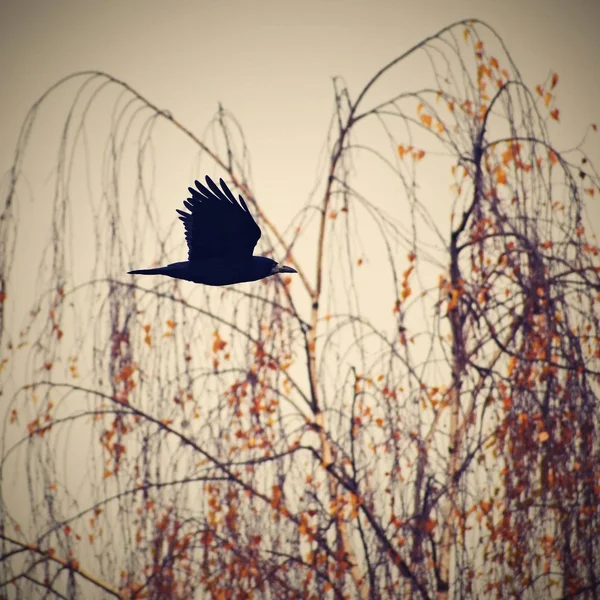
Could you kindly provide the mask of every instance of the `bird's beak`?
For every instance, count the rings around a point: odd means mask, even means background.
[[[277,264],[273,268],[271,272],[272,274],[281,273],[297,273],[297,271],[291,267]]]

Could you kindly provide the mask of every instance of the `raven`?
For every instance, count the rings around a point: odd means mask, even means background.
[[[208,188],[196,180],[195,185],[198,189],[188,188],[192,196],[183,203],[190,213],[177,209],[179,219],[183,222],[188,249],[188,260],[156,268],[132,270],[128,274],[162,275],[208,285],[219,286],[259,280],[278,273],[297,273],[295,269],[279,264],[270,258],[262,256],[253,256],[253,250],[261,235],[261,231],[252,216],[242,196],[237,201],[224,181],[220,179],[221,189],[206,175]]]

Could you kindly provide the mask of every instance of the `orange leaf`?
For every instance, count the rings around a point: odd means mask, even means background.
[[[550,112],[550,114],[551,118],[557,121],[559,121],[559,109],[555,109]]]
[[[281,498],[282,494],[281,489],[279,486],[275,485],[273,486],[272,487],[272,493],[271,506],[275,509],[279,507],[281,503]]]
[[[437,524],[437,521],[433,519],[429,518],[424,524],[423,528],[426,533],[431,533],[435,528]]]
[[[506,173],[505,172],[501,167],[496,167],[494,173],[495,171],[495,177],[498,184],[502,184],[506,185],[507,181]]]
[[[544,95],[544,103],[546,107],[548,107],[552,99],[552,94],[551,94],[548,92],[547,91]]]
[[[470,33],[469,29],[465,28],[463,32],[463,36],[465,41],[466,42],[470,34]]]
[[[540,432],[538,437],[540,442],[543,443],[545,443],[549,438],[550,437],[548,432],[547,431],[544,431]]]
[[[431,127],[432,119],[431,115],[423,114],[421,116],[420,114],[420,119],[426,127]]]
[[[557,85],[559,78],[558,74],[557,73],[553,73],[552,75],[551,84],[551,89],[552,89]]]

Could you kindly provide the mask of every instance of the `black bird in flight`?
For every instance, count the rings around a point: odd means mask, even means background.
[[[133,270],[128,274],[162,275],[208,285],[219,286],[259,280],[278,273],[297,273],[295,269],[279,264],[270,258],[262,256],[253,256],[253,250],[261,235],[261,230],[252,217],[244,200],[240,194],[238,203],[224,181],[220,179],[221,189],[206,175],[207,187],[195,180],[196,189],[188,188],[192,196],[183,203],[190,213],[177,209],[179,219],[183,222],[188,249],[188,260],[157,268]]]

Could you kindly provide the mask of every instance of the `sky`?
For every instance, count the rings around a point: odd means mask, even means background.
[[[332,109],[332,76],[343,76],[351,90],[357,90],[379,67],[427,35],[456,20],[470,17],[484,19],[503,37],[526,82],[536,85],[552,70],[560,73],[561,132],[567,145],[578,141],[589,122],[600,121],[600,79],[597,74],[600,52],[597,25],[600,21],[600,3],[589,0],[470,1],[466,0],[411,2],[403,0],[348,1],[334,0],[276,1],[202,0],[196,2],[143,0],[84,2],[27,0],[0,3],[0,108],[0,175],[10,167],[19,129],[29,107],[54,81],[77,70],[98,69],[125,81],[200,134],[220,103],[234,113],[243,126],[252,155],[254,181],[266,198],[274,198],[282,188],[291,202],[302,203],[314,184],[317,156],[323,145]],[[278,202],[281,214],[275,216],[285,219],[285,206]]]

